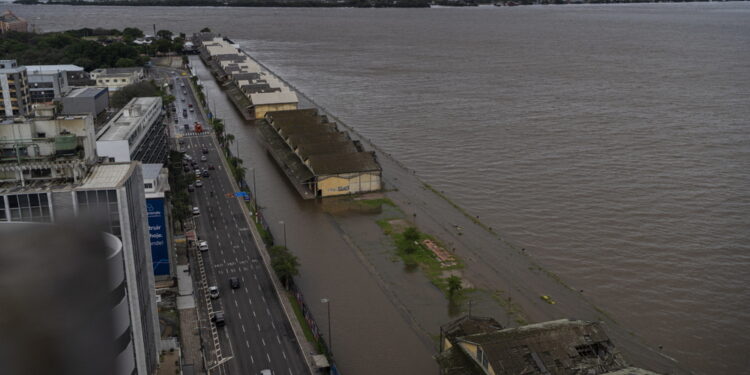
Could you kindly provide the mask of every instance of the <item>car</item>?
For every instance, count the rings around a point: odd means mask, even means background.
[[[209,164],[208,167],[209,170],[215,170],[215,166],[213,164]]]
[[[265,370],[261,370],[260,375],[273,375],[272,371],[269,369],[263,369]]]
[[[240,287],[240,282],[238,277],[230,277],[229,280],[230,285],[232,289],[236,289]]]
[[[179,123],[179,121],[176,117],[175,120],[175,124]]]
[[[188,160],[188,161],[192,160],[192,157],[188,154],[183,154],[183,158],[184,160]]]
[[[223,312],[222,311],[218,311],[214,313],[215,314],[211,317],[211,321],[215,323],[216,326],[224,326],[225,324],[225,317]]]
[[[184,102],[187,100],[183,97],[182,99],[181,97],[181,101]]]
[[[194,108],[191,107],[189,110],[191,111],[189,112],[194,112]]]
[[[189,131],[190,129],[189,125],[188,124],[184,124],[183,126],[185,131]]]
[[[201,171],[200,169],[195,169],[195,175],[196,177],[200,177],[202,172]]]
[[[204,155],[202,155],[200,159],[203,163],[204,162],[207,161],[207,157]]]
[[[192,108],[193,106],[193,104],[191,103],[187,105],[190,107],[188,108]]]
[[[209,172],[207,171],[209,170],[204,170],[202,173],[202,177],[206,177],[206,178],[210,176]]]
[[[203,149],[202,147],[202,154],[208,154],[209,152],[208,148],[204,147]]]
[[[185,86],[184,82],[181,82],[181,87],[185,87]]]
[[[185,143],[186,142],[182,139],[179,139],[178,142],[179,145],[184,145]],[[186,164],[183,165],[186,166]]]
[[[208,289],[209,295],[211,299],[215,299],[219,298],[219,290],[217,286],[210,286]]]
[[[189,192],[193,192],[195,189],[193,185],[194,184],[189,184],[188,186],[188,190]]]
[[[200,210],[199,207],[193,207],[192,211],[193,215],[198,215],[200,214]]]
[[[200,180],[196,180],[195,185],[197,187],[202,187],[203,185],[202,181]]]
[[[200,241],[198,247],[200,251],[208,251],[209,248],[208,245],[207,241]]]
[[[190,172],[191,170],[190,166],[186,166],[188,165],[184,166],[183,170],[185,171],[183,172]]]

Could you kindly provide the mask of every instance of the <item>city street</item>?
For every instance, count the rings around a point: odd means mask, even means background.
[[[199,253],[205,273],[201,273],[198,257],[193,256],[191,270],[196,286],[196,296],[199,306],[201,325],[208,367],[216,366],[210,373],[227,374],[257,374],[264,369],[271,369],[274,374],[303,374],[309,372],[271,282],[240,206],[241,202],[236,198],[226,170],[220,159],[219,151],[208,132],[196,133],[193,126],[196,121],[206,125],[194,99],[187,77],[177,77],[172,91],[175,98],[177,124],[171,120],[182,151],[191,156],[200,170],[208,170],[209,177],[200,177],[203,187],[196,187],[191,194],[194,204],[201,211],[195,218],[199,241],[207,241],[208,250]],[[209,319],[215,312],[224,312],[226,325],[214,328]],[[219,298],[212,299],[207,296],[209,286],[218,286]],[[235,288],[230,287],[229,277],[239,278],[239,286]],[[197,109],[190,112],[190,103]],[[209,164],[216,168],[209,171]],[[188,116],[183,117],[183,108]],[[207,161],[201,161],[202,156],[206,157]],[[186,131],[184,124],[189,124]]]

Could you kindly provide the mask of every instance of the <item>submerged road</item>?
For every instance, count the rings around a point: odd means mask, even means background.
[[[239,201],[234,196],[229,174],[220,160],[219,151],[210,135],[195,133],[193,125],[196,121],[206,124],[199,110],[190,111],[190,105],[196,106],[196,102],[186,78],[179,77],[173,91],[177,99],[176,104],[178,124],[173,124],[179,137],[182,150],[194,160],[201,171],[208,169],[209,177],[200,177],[201,187],[196,186],[191,195],[200,212],[195,218],[199,240],[208,242],[209,250],[201,252],[207,284],[198,283],[197,293],[204,334],[212,331],[207,312],[224,312],[226,321],[226,326],[215,328],[219,341],[215,347],[212,339],[206,341],[209,365],[218,365],[211,373],[230,374],[256,374],[265,369],[271,369],[274,374],[304,374],[309,372],[278,298],[250,231]],[[218,286],[219,298],[206,298],[207,286]],[[240,283],[238,288],[230,288],[229,277],[237,277]],[[185,84],[186,89],[183,94],[180,82]],[[199,271],[194,268],[193,275],[200,275]],[[187,115],[181,115],[184,108]],[[216,169],[209,170],[209,164]],[[207,160],[201,161],[203,155]]]

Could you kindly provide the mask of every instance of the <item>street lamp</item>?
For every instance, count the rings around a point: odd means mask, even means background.
[[[257,223],[258,208],[258,204],[257,199],[258,201],[257,192],[256,181],[255,168],[249,168],[252,172],[253,182],[253,194],[256,217],[256,221]]]
[[[321,303],[323,303],[327,305],[328,325],[328,338],[329,342],[328,345],[329,351],[331,356],[333,356],[333,352],[332,348],[333,342],[331,334],[331,302],[328,298],[325,298],[321,299]]]
[[[279,221],[279,225],[280,223],[283,227],[284,241],[284,247],[287,247],[287,241],[286,230],[286,226],[284,221]]]

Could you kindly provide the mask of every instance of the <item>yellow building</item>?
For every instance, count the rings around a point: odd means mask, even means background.
[[[326,197],[377,191],[382,188],[382,170],[378,163],[374,152],[364,152],[360,143],[351,139],[347,133],[339,131],[335,123],[329,122],[325,116],[318,116],[316,109],[304,109],[267,112],[259,130],[267,142],[268,150],[304,198]]]
[[[249,98],[252,104],[251,106],[251,110],[256,119],[263,119],[267,113],[272,112],[291,110],[296,110],[298,107],[298,98],[294,92],[286,90],[271,92],[253,93],[249,94]]]

